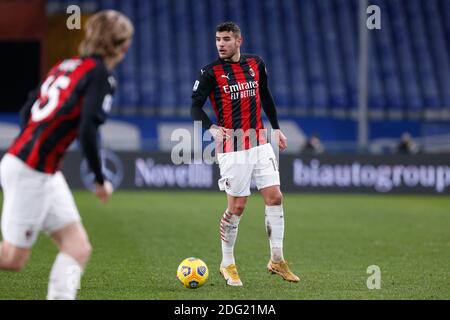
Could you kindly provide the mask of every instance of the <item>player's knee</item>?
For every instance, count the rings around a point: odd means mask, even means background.
[[[13,257],[13,258],[6,260],[7,259],[2,259],[0,262],[0,268],[3,270],[11,271],[15,272],[19,272],[20,271],[25,267],[26,263],[26,259],[19,257]]]
[[[89,259],[92,253],[92,247],[89,241],[83,241],[75,244],[70,247],[68,247],[62,248],[62,251],[66,253],[76,260],[76,261],[82,265],[85,265]]]
[[[86,257],[90,257],[92,254],[93,249],[91,244],[89,243],[91,242],[87,242],[85,247],[84,250],[84,254]]]
[[[25,263],[23,263],[19,261],[13,261],[15,262],[11,262],[8,266],[7,264],[6,270],[12,271],[15,272],[19,272],[25,267]]]
[[[277,192],[272,194],[265,199],[266,205],[271,206],[281,205],[283,200],[283,196],[281,192]]]
[[[245,204],[239,203],[235,203],[237,204],[233,204],[229,210],[232,213],[236,215],[242,215],[245,209]]]
[[[92,253],[92,246],[89,241],[85,241],[79,248],[77,254],[80,260],[86,262],[90,257]]]
[[[25,266],[28,260],[29,252],[22,249],[15,248],[10,245],[5,245],[5,243],[0,243],[0,269],[9,271],[13,271],[17,272],[22,270]]]

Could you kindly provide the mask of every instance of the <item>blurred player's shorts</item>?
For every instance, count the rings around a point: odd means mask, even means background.
[[[262,145],[248,149],[234,152],[221,153],[217,154],[221,177],[218,182],[220,190],[225,191],[228,195],[239,197],[248,196],[251,194],[250,189],[252,177],[258,190],[271,186],[280,185],[280,179],[277,160],[273,150],[271,144],[267,143]]]
[[[31,168],[15,156],[6,153],[0,164],[0,173],[4,196],[1,223],[1,228],[3,239],[18,247],[25,248],[30,248],[36,240],[40,231],[50,234],[74,222],[80,221],[80,216],[69,188],[61,172],[53,174],[42,173]]]

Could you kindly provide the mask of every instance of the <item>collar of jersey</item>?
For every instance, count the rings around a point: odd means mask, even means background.
[[[223,63],[233,64],[237,64],[241,63],[243,58],[242,53],[239,60],[240,61],[235,62],[231,61],[227,61],[219,57],[219,60]]]

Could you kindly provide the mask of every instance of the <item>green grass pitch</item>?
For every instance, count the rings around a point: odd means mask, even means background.
[[[450,299],[449,257],[450,253],[450,198],[428,196],[315,195],[285,194],[285,256],[301,279],[300,283],[289,283],[266,271],[269,249],[264,226],[264,205],[261,197],[255,193],[250,199],[240,225],[235,251],[236,261],[244,286],[239,288],[226,286],[218,271],[221,256],[219,232],[219,221],[226,204],[225,194],[209,192],[117,192],[108,204],[103,206],[88,192],[73,192],[94,249],[93,255],[83,277],[78,299],[336,299]],[[45,299],[48,275],[56,253],[53,243],[47,236],[41,235],[35,246],[29,263],[21,273],[0,272],[0,299]],[[190,255],[203,259],[209,267],[210,277],[203,287],[193,290],[183,288],[175,278],[178,263]],[[378,265],[381,270],[381,289],[369,290],[366,285],[369,265]]]

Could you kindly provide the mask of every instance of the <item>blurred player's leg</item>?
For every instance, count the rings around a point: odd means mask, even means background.
[[[57,172],[53,176],[49,186],[51,197],[51,201],[47,216],[43,222],[42,229],[52,236],[59,250],[59,253],[56,258],[51,271],[48,289],[48,299],[53,300],[62,299],[71,300],[75,299],[80,282],[82,273],[91,253],[91,247],[85,230],[81,223],[81,220],[75,202],[65,179],[61,172]]]
[[[91,254],[91,247],[86,232],[80,222],[76,222],[53,233],[52,237],[56,243],[59,249],[59,253],[51,269],[47,300],[75,300],[77,291],[80,287],[81,276]]]
[[[11,244],[7,241],[3,241],[0,245],[0,269],[3,270],[16,271],[20,271],[25,265],[31,253],[31,249],[25,248],[20,248]]]
[[[13,156],[6,154],[2,159],[0,165],[0,175],[2,179],[3,197],[3,202],[1,220],[1,229],[3,241],[0,245],[0,269],[6,270],[19,271],[24,267],[29,257],[32,247],[38,236],[41,222],[48,207],[48,201],[46,195],[46,190],[42,186],[46,184],[48,178],[45,174],[36,172],[27,166],[20,160]]]
[[[228,195],[228,207],[221,219],[220,227],[222,250],[222,260],[220,268],[221,273],[227,281],[227,284],[235,286],[241,286],[242,283],[237,272],[234,255],[234,247],[238,232],[238,226],[246,204],[247,197],[235,197]]]

